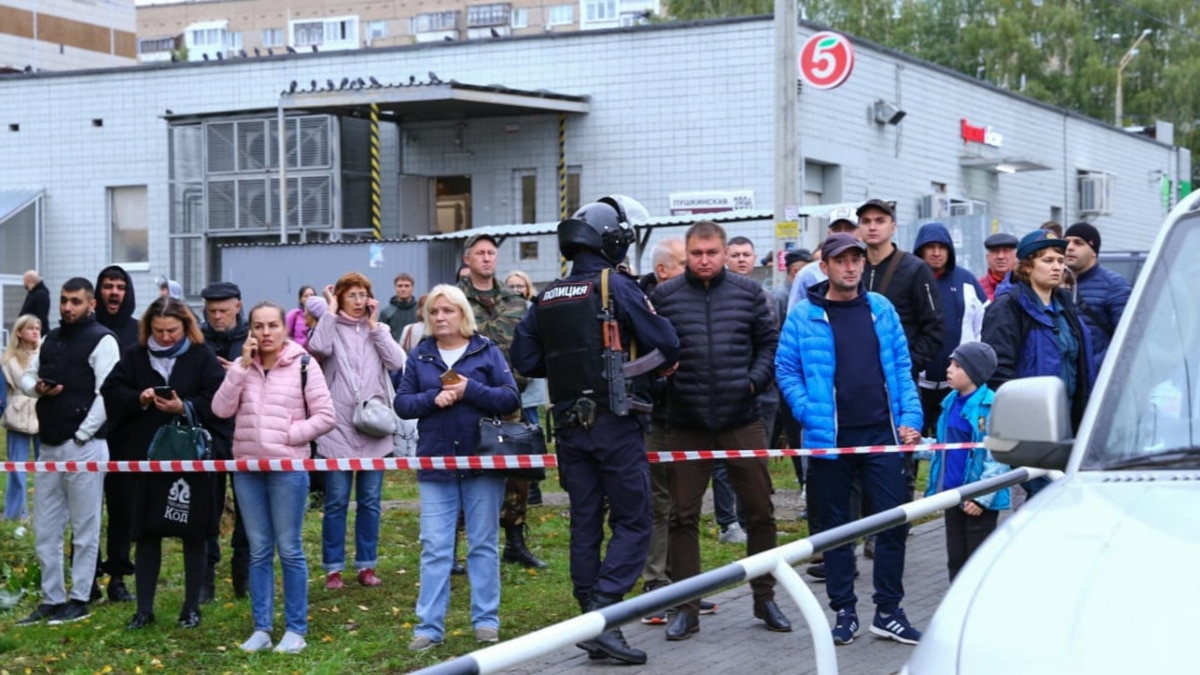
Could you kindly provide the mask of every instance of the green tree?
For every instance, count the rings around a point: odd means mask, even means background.
[[[1049,103],[1113,124],[1118,63],[1145,29],[1151,31],[1123,72],[1124,125],[1151,125],[1161,118],[1176,125],[1175,143],[1189,148],[1200,161],[1200,35],[1189,27],[1200,26],[1200,4],[1192,0],[891,0],[807,0],[800,3],[802,16],[815,23],[892,48]],[[695,19],[772,13],[773,0],[667,0],[667,12],[672,19]],[[1199,161],[1194,167],[1193,183],[1200,174]]]

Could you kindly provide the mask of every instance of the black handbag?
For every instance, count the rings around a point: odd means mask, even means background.
[[[208,459],[211,455],[212,438],[208,431],[197,423],[192,404],[185,402],[183,415],[177,416],[173,422],[161,426],[154,435],[147,452],[148,459],[161,461],[194,460]]]
[[[510,422],[492,418],[484,417],[479,420],[480,441],[475,454],[481,456],[547,455],[547,447],[544,433],[539,425],[522,422]],[[533,468],[515,468],[494,470],[507,478],[522,480],[539,481],[545,480],[546,475],[544,466]]]

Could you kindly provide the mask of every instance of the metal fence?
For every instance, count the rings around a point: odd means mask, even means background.
[[[419,671],[423,675],[491,674],[496,673],[596,637],[604,632],[682,603],[744,583],[756,577],[770,573],[795,601],[809,627],[819,674],[828,675],[838,672],[837,659],[827,617],[819,601],[792,567],[813,556],[866,536],[925,517],[983,495],[1052,473],[1041,469],[1020,468],[998,476],[920,499],[784,545],[621,602]]]

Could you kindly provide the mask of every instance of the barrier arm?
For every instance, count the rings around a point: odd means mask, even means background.
[[[612,605],[418,671],[419,675],[480,675],[496,673],[595,637],[608,630],[688,601],[744,583],[757,576],[772,573],[796,603],[809,626],[817,662],[817,672],[822,675],[834,675],[839,671],[828,620],[820,603],[792,567],[814,555],[958,505],[968,500],[1048,474],[1056,478],[1063,474],[1040,469],[1020,468],[1007,473],[911,502],[761,553]]]

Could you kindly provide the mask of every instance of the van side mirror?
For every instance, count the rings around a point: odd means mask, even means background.
[[[989,432],[983,443],[998,461],[1012,466],[1064,470],[1070,457],[1074,439],[1064,383],[1058,377],[1044,376],[1011,380],[1000,387],[993,400]]]

